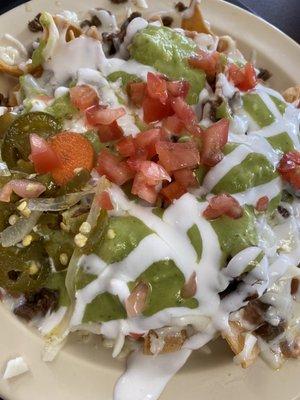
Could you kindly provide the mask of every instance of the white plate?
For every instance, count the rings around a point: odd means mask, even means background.
[[[7,361],[18,356],[23,356],[30,368],[29,373],[6,382],[0,378],[0,395],[9,400],[112,400],[113,385],[125,366],[121,362],[112,360],[110,351],[104,350],[98,338],[92,343],[82,343],[74,336],[53,363],[45,364],[41,360],[42,341],[37,334],[10,314],[0,304],[0,375]],[[248,370],[243,370],[232,363],[232,355],[222,340],[211,344],[212,355],[195,352],[187,364],[168,385],[161,400],[173,400],[177,399],[192,400],[198,399],[217,400],[258,400],[300,400],[300,387],[299,383],[300,363],[296,361],[288,361],[280,371],[272,371],[260,360]],[[273,74],[272,83],[273,87],[280,90],[298,83],[299,71],[300,48],[296,43],[281,32],[264,21],[236,7],[218,0],[207,0],[202,2],[205,17],[210,21],[215,32],[228,34],[237,39],[241,49],[248,57],[255,48],[259,67],[263,66],[271,70]],[[25,24],[42,10],[57,12],[63,9],[70,9],[76,11],[84,11],[93,7],[110,8],[111,4],[109,0],[34,0],[19,7],[0,17],[0,33],[10,33],[29,43],[31,37]],[[172,8],[176,1],[166,0],[148,0],[152,11],[163,8]],[[115,7],[121,12],[125,11],[125,4]]]

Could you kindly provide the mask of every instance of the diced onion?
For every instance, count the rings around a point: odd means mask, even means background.
[[[54,212],[61,211],[68,209],[76,204],[82,199],[88,195],[95,193],[95,189],[80,192],[68,194],[60,197],[54,198],[30,199],[28,202],[28,208],[32,211],[50,211]]]
[[[28,218],[22,218],[13,225],[7,228],[0,233],[0,241],[3,247],[10,247],[15,245],[21,241],[24,237],[30,233],[37,222],[42,213],[38,211],[34,211]]]

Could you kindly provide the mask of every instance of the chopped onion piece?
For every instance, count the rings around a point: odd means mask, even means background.
[[[25,373],[30,370],[28,366],[22,357],[17,357],[17,358],[9,360],[6,367],[3,377],[4,380],[10,379]]]
[[[95,188],[90,190],[84,191],[76,193],[73,193],[62,196],[55,198],[32,199],[28,201],[28,208],[32,211],[62,211],[67,209],[73,206],[78,203],[81,199],[90,194],[95,193]]]
[[[21,241],[24,237],[30,233],[37,222],[42,213],[38,211],[33,211],[28,218],[22,218],[16,222],[13,226],[10,226],[0,233],[0,242],[3,247],[10,247],[15,245]]]

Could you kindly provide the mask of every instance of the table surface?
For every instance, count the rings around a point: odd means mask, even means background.
[[[299,22],[300,8],[300,0],[227,0],[231,3],[242,6],[268,21],[276,26],[295,40],[300,44],[300,26]],[[26,0],[0,0],[0,14],[22,3],[26,2]]]

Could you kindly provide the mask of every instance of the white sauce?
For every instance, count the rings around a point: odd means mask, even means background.
[[[90,12],[91,16],[97,16],[98,18],[101,22],[101,30],[106,31],[115,31],[117,28],[117,22],[114,14],[111,13],[106,10],[102,9],[92,9]]]
[[[26,48],[24,47],[22,43],[12,36],[8,34],[5,34],[0,36],[0,59],[4,62],[9,65],[17,65],[27,60],[28,56]]]
[[[74,25],[79,25],[80,23],[80,21],[76,12],[68,10],[64,10],[57,15],[63,18],[70,23]]]
[[[203,185],[206,189],[209,193],[216,185],[231,169],[245,160],[247,156],[251,153],[251,149],[244,145],[240,145],[227,155],[223,159],[222,161],[218,163],[215,167],[211,168],[206,175],[204,180]]]
[[[265,184],[259,185],[255,187],[249,189],[244,192],[233,194],[233,197],[242,205],[246,204],[256,206],[258,200],[263,196],[267,196],[270,200],[277,196],[281,192],[283,188],[282,182],[279,177]]]
[[[232,83],[228,81],[228,80],[224,74],[223,73],[219,73],[217,78],[216,85],[216,93],[226,98],[227,98],[231,99],[236,91],[236,89]]]
[[[66,311],[67,311],[67,307],[60,307],[57,311],[53,312],[48,312],[44,319],[42,321],[38,328],[42,335],[44,336],[51,332],[55,327],[59,325],[65,315]]]
[[[66,43],[62,36],[54,49],[51,59],[44,64],[45,69],[53,72],[54,76],[53,83],[59,85],[65,84],[68,80],[74,79],[77,75],[77,71],[81,68],[88,68],[96,70],[100,69],[106,59],[100,42],[89,37],[81,36],[71,41]],[[66,69],[66,60],[68,60],[68,66]]]
[[[192,351],[187,349],[183,349],[175,353],[160,355],[156,357],[146,356],[139,352],[134,352],[128,359],[126,371],[116,384],[114,395],[114,400],[154,400],[158,398],[162,392],[166,384],[172,377],[185,363]]]
[[[148,8],[148,4],[146,0],[135,0],[137,6],[141,8],[146,9]]]
[[[129,57],[128,56],[129,54],[127,49],[133,38],[136,34],[136,33],[145,28],[148,26],[148,22],[144,19],[140,17],[137,17],[132,20],[129,24],[126,31],[126,35],[120,49],[119,53],[121,58]]]

